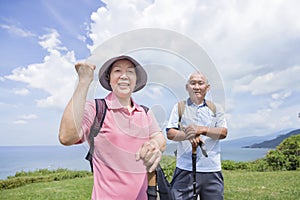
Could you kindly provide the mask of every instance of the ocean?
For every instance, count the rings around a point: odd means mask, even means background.
[[[84,159],[89,148],[85,145],[76,145],[74,146],[4,146],[0,146],[0,179],[5,179],[9,176],[14,176],[16,172],[21,171],[34,171],[38,169],[45,169],[54,170],[60,168],[75,170],[90,170],[90,166],[88,161]],[[245,161],[249,161],[258,159],[264,157],[269,149],[258,149],[242,148],[226,147],[222,147],[222,160]],[[168,145],[166,150],[165,155],[173,155],[174,149],[172,149],[171,145]]]

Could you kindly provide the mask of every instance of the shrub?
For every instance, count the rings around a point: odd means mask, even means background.
[[[172,179],[173,174],[176,166],[176,158],[173,156],[163,156],[161,161],[160,164],[168,181],[170,182]]]
[[[299,169],[300,159],[300,134],[296,135],[294,135],[284,140],[281,144],[277,146],[276,150],[272,150],[268,152],[265,159],[268,164],[275,170],[295,170]]]

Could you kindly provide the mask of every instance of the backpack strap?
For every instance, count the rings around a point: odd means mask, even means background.
[[[90,130],[89,136],[88,136],[90,143],[90,148],[85,158],[87,160],[90,162],[91,170],[93,173],[92,155],[93,157],[94,149],[94,136],[95,138],[98,134],[102,126],[106,113],[107,107],[106,103],[104,99],[95,99],[96,111],[96,113],[93,124]]]
[[[105,118],[107,107],[107,105],[104,99],[95,99],[96,113],[93,124],[90,129],[90,132],[88,137],[90,142],[90,148],[85,158],[87,160],[90,162],[91,171],[93,172],[92,155],[93,157],[94,149],[94,139],[98,134],[103,124]],[[149,109],[149,108],[143,105],[140,106],[145,110],[146,114],[147,113]]]
[[[211,101],[207,100],[204,100],[204,102],[211,111],[213,112],[214,116],[216,116],[216,108],[215,104]]]
[[[182,115],[183,115],[186,103],[186,101],[181,101],[179,102],[178,103],[178,117],[179,115],[178,120],[178,129],[182,128],[181,127],[181,123]]]
[[[183,115],[186,103],[185,99],[184,101],[182,101],[178,102],[178,127],[180,130],[182,115]],[[204,106],[206,105],[213,113],[215,117],[216,115],[216,108],[215,104],[211,101],[207,100],[204,99]]]

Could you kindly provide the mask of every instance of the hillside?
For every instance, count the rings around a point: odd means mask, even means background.
[[[276,138],[269,140],[258,143],[253,144],[251,145],[245,146],[242,148],[276,148],[276,146],[277,146],[285,139],[293,135],[295,135],[300,134],[300,129],[296,129],[296,130],[291,131],[285,134],[277,136]]]
[[[270,134],[262,136],[252,136],[242,137],[237,139],[229,140],[228,139],[222,140],[221,141],[222,146],[227,147],[235,147],[239,148],[256,144],[266,141],[274,139],[281,135],[284,135],[289,132],[294,130],[296,129],[284,129],[286,130],[281,130],[275,133]]]

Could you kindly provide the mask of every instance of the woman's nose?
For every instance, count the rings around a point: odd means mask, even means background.
[[[127,77],[127,76],[126,72],[122,74],[120,78],[122,79],[126,79]]]

